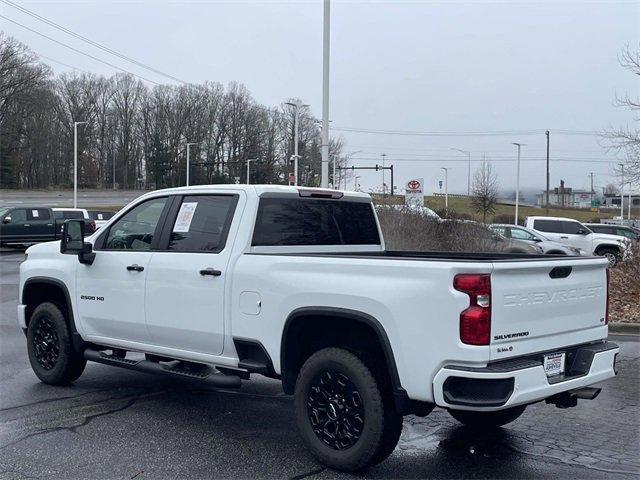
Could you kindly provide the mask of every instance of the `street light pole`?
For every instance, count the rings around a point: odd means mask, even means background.
[[[255,159],[247,159],[247,169],[246,173],[247,175],[247,179],[246,184],[249,185],[250,183],[250,162],[257,160]]]
[[[471,152],[457,148],[451,148],[451,150],[457,151],[467,155],[468,157],[468,175],[467,196],[470,196],[470,184],[471,164]]]
[[[515,212],[514,225],[518,225],[519,201],[519,185],[520,169],[521,147],[527,145],[522,143],[513,142],[513,145],[517,146],[517,162],[516,185],[516,191],[515,208]]]
[[[74,122],[74,186],[73,207],[77,208],[78,170],[78,150],[77,131],[77,127],[82,124],[86,124],[89,122]]]
[[[192,145],[196,145],[200,142],[193,142],[191,143],[187,143],[187,148],[186,171],[186,186],[189,186],[190,170],[190,146]]]
[[[293,102],[285,102],[286,106],[287,105],[293,106],[295,109],[294,124],[294,156],[293,154],[294,162],[294,185],[297,186],[298,184],[298,164],[299,156],[298,152],[299,136],[299,112],[301,107],[307,107],[310,105],[302,104],[300,100],[296,99],[295,103]]]
[[[445,175],[445,210],[448,214],[448,169],[450,168],[445,167],[441,167],[443,171],[444,169]]]
[[[354,176],[354,191],[358,191],[358,179],[361,177],[359,176]]]
[[[324,0],[323,33],[323,91],[322,122],[323,126],[322,133],[322,142],[321,151],[322,155],[321,174],[321,188],[328,188],[329,164],[329,84],[330,52],[330,0]]]

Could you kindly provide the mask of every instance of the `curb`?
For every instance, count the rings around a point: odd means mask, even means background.
[[[609,323],[608,328],[609,326],[609,333],[615,334],[636,335],[640,335],[640,324],[636,323]]]

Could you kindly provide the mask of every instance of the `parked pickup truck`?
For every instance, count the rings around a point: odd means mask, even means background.
[[[51,208],[39,206],[27,207],[19,207],[0,207],[0,246],[19,245],[50,241],[59,239],[64,221],[69,218],[80,219],[84,218],[87,222],[86,228],[88,233],[95,231],[95,226],[89,218],[87,211],[82,209],[60,208]]]
[[[221,185],[188,187],[150,192],[125,207],[97,232],[85,239],[82,221],[67,220],[61,241],[32,246],[20,268],[18,319],[26,334],[29,359],[35,373],[44,383],[59,385],[77,381],[89,361],[141,371],[207,382],[218,387],[234,388],[255,373],[281,380],[285,393],[294,395],[295,416],[302,440],[319,460],[330,467],[352,472],[382,461],[393,452],[401,433],[404,414],[428,415],[435,406],[446,409],[460,422],[482,428],[507,424],[521,415],[529,404],[542,401],[564,408],[575,406],[579,399],[593,399],[601,390],[591,385],[614,376],[618,346],[607,340],[607,261],[600,258],[533,255],[390,251],[386,249],[370,196],[362,193],[280,186]]]

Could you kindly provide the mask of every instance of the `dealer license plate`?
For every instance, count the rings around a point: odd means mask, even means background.
[[[565,369],[565,353],[564,352],[560,353],[554,353],[548,354],[544,356],[544,367],[547,377],[550,377],[564,373]]]

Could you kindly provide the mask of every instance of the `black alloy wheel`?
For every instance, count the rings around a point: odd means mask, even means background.
[[[347,375],[331,370],[325,370],[316,375],[312,381],[307,400],[308,416],[315,434],[323,443],[335,450],[343,450],[352,447],[360,438],[364,429],[365,411],[361,396],[355,385]]]
[[[33,336],[33,346],[35,357],[39,365],[44,369],[48,371],[54,368],[59,357],[60,351],[60,346],[58,333],[54,324],[50,318],[44,317],[39,320]]]

